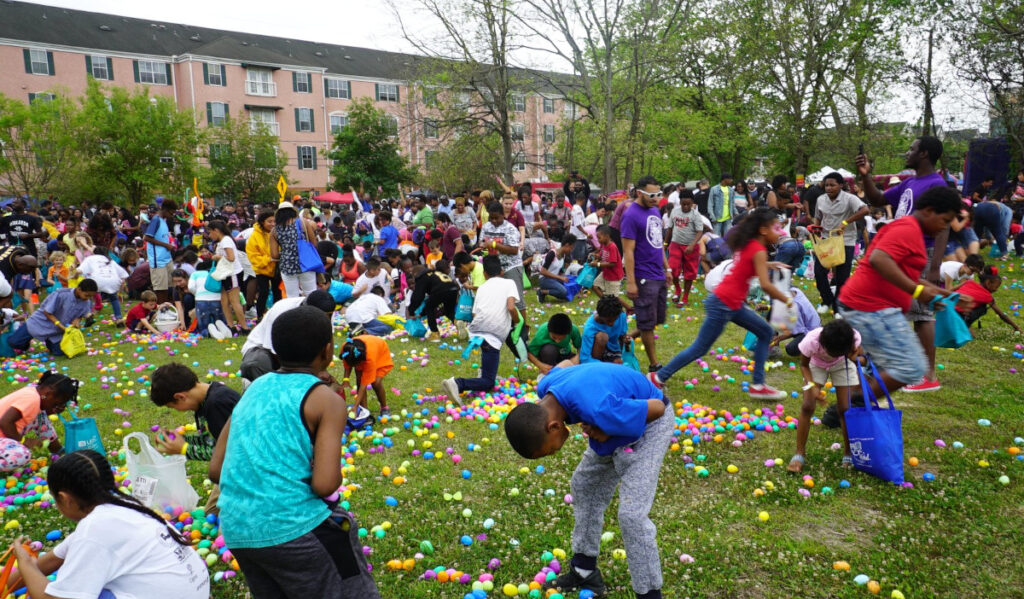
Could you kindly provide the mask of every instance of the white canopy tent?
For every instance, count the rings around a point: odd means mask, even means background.
[[[836,169],[829,166],[825,166],[817,171],[807,176],[807,181],[810,183],[818,183],[822,181],[826,175],[833,172],[837,172],[845,179],[855,178],[854,174],[842,168]]]

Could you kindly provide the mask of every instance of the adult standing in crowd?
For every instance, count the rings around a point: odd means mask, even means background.
[[[246,252],[256,276],[257,290],[256,308],[257,318],[261,319],[266,312],[268,298],[272,295],[274,304],[281,299],[280,283],[281,279],[277,272],[277,262],[270,254],[270,238],[275,226],[275,217],[273,212],[263,211],[259,216],[246,245]]]
[[[732,176],[728,173],[723,173],[720,178],[720,185],[710,189],[708,201],[708,214],[713,226],[713,232],[720,237],[724,237],[732,222],[732,218],[735,213],[734,194],[732,188]]]
[[[159,305],[169,301],[169,290],[173,266],[172,253],[175,247],[171,242],[171,223],[178,206],[173,200],[164,199],[160,206],[160,212],[151,219],[144,238],[147,245],[146,251],[148,264],[150,268],[150,280],[153,290],[157,295]]]
[[[300,233],[308,241],[315,244],[316,235],[313,223],[300,217],[298,212],[291,202],[282,202],[278,206],[274,219],[275,224],[270,241],[271,257],[277,260],[280,275],[285,287],[285,292],[288,297],[306,296],[316,290],[316,273],[312,271],[304,271],[300,263],[298,245]]]
[[[854,223],[864,218],[869,212],[868,207],[856,196],[843,190],[844,179],[839,172],[831,172],[823,179],[824,193],[817,199],[814,215],[814,223],[822,228],[825,234],[838,234],[842,236],[845,254],[843,263],[831,269],[833,276],[829,282],[829,269],[822,266],[818,260],[814,260],[814,275],[823,308],[836,310],[836,299],[843,285],[850,276],[857,238],[857,228]],[[834,293],[831,286],[835,287]]]
[[[623,261],[627,282],[627,295],[634,300],[637,326],[649,360],[649,371],[654,372],[661,368],[657,358],[654,328],[665,322],[667,296],[666,273],[669,269],[663,248],[663,231],[661,215],[657,206],[663,195],[658,180],[648,175],[638,181],[635,188],[636,200],[624,213],[621,224],[621,230],[624,257]]]

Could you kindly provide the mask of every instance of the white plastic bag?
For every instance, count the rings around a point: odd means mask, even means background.
[[[797,319],[797,315],[795,302],[791,308],[787,306],[786,302],[773,299],[771,303],[770,323],[775,330],[782,332],[790,332]],[[770,269],[769,276],[773,285],[784,294],[791,297],[790,288],[791,278],[792,272],[787,268],[782,269]]]
[[[189,483],[185,467],[186,457],[182,455],[164,456],[152,447],[146,435],[136,432],[125,436],[123,444],[129,476],[132,486],[132,494],[146,506],[159,510],[169,507],[180,507],[186,511],[192,511],[197,505],[199,496]],[[134,438],[138,440],[141,450],[137,453],[130,449],[129,441]]]

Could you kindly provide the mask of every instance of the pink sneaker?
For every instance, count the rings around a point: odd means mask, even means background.
[[[787,393],[776,389],[767,385],[751,385],[749,388],[748,395],[752,398],[766,400],[780,400],[787,397]]]
[[[657,376],[656,372],[649,372],[646,376],[647,380],[657,388],[662,389],[664,384]]]
[[[937,379],[933,380],[929,380],[925,378],[919,383],[912,385],[908,385],[902,388],[903,391],[914,393],[917,392],[924,392],[935,391],[941,389],[941,385]]]

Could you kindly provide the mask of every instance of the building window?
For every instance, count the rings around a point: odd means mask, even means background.
[[[276,85],[273,81],[273,71],[269,69],[253,68],[248,68],[246,75],[246,94],[260,96],[276,96]]]
[[[227,157],[229,152],[229,144],[210,144],[209,149],[209,159],[212,161],[223,159]]]
[[[554,99],[545,97],[543,100],[543,112],[550,114],[555,112]]]
[[[433,150],[426,150],[424,153],[424,165],[427,171],[432,169],[435,161],[437,152]]]
[[[512,108],[514,112],[526,112],[526,99],[524,95],[518,94],[512,94]]]
[[[423,89],[423,101],[425,106],[430,107],[437,107],[439,102],[438,101],[438,89]]]
[[[293,72],[293,91],[297,93],[312,93],[312,85],[311,74],[307,72]]]
[[[39,49],[24,49],[24,57],[26,72],[31,74],[42,75],[54,75],[53,60],[52,52]]]
[[[223,126],[228,118],[228,104],[221,102],[207,102],[207,108],[208,124],[211,126]]]
[[[98,80],[105,80],[109,81],[113,80],[112,59],[103,56],[93,55],[86,55],[87,71],[92,77]]]
[[[299,170],[316,170],[316,150],[314,146],[298,146],[298,164]]]
[[[348,122],[348,118],[347,115],[341,114],[332,114],[330,117],[330,130],[332,135],[335,135],[347,126]]]
[[[169,64],[161,62],[136,60],[134,63],[135,68],[136,82],[147,84],[162,85],[168,85],[171,77]]]
[[[54,100],[56,97],[54,93],[44,92],[38,93],[29,93],[29,103],[33,102],[38,101],[48,102]]]
[[[335,79],[324,79],[325,93],[325,97],[341,99],[351,99],[351,88],[349,80]]]
[[[436,139],[438,136],[438,122],[434,119],[424,119],[424,137],[428,139]]]
[[[253,132],[257,132],[263,130],[273,135],[279,135],[279,126],[276,120],[276,115],[274,109],[264,108],[249,108],[250,118],[250,127]]]
[[[576,115],[576,107],[572,102],[566,101],[563,108],[564,114],[567,117],[571,119],[575,119]]]
[[[555,140],[555,126],[547,123],[544,127],[544,143],[553,143]]]
[[[544,157],[545,163],[545,171],[552,171],[556,169],[555,158],[555,154],[548,152],[550,153],[545,153]]]
[[[383,120],[388,135],[393,137],[398,135],[399,122],[397,117],[390,115],[386,115]]]
[[[512,139],[515,141],[523,141],[525,138],[525,126],[520,123],[513,123],[511,127]]]
[[[225,69],[224,64],[210,63],[204,63],[203,67],[204,73],[204,82],[206,85],[219,86],[226,86]]]
[[[521,152],[517,152],[513,158],[513,170],[521,172],[521,171],[525,171],[525,155]]]
[[[399,92],[397,84],[376,84],[376,98],[378,101],[393,102],[399,102]]]
[[[314,132],[313,109],[309,108],[295,108],[296,130],[298,132]]]

